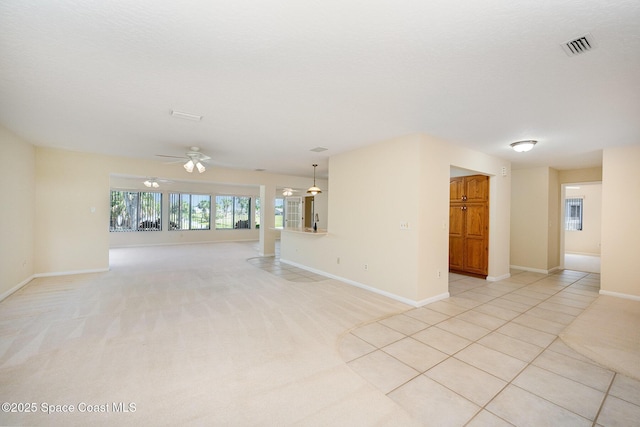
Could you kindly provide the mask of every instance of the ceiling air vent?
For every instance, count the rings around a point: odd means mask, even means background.
[[[580,37],[566,42],[561,45],[563,49],[568,56],[573,56],[587,52],[596,48],[597,46],[595,40],[591,34],[588,33]]]

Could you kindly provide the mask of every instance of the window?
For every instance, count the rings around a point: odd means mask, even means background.
[[[572,231],[581,231],[583,226],[583,198],[566,198],[565,201],[565,230]]]
[[[207,195],[171,193],[169,197],[169,230],[210,230],[211,196]]]
[[[120,191],[113,190],[111,196],[110,231],[115,232],[144,231],[160,231],[162,228],[162,219],[161,215],[162,205],[162,194],[153,192],[142,192]]]
[[[255,228],[258,229],[260,228],[260,209],[261,201],[260,197],[255,199],[254,216],[254,220]]]
[[[275,228],[277,228],[282,229],[284,224],[284,198],[276,198],[275,201]]]
[[[216,196],[216,229],[246,229],[250,228],[250,218],[251,198],[246,196]]]

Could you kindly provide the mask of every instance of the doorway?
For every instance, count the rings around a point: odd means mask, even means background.
[[[562,265],[564,269],[595,273],[600,273],[601,231],[602,182],[591,182],[589,183],[571,183],[562,185],[562,206],[561,210],[563,228],[561,233]]]
[[[315,210],[314,209],[314,196],[308,196],[304,198],[304,228],[313,228],[313,218]]]

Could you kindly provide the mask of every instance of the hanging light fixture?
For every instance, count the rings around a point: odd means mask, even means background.
[[[183,166],[188,173],[192,173],[194,169],[194,167],[197,168],[198,172],[201,173],[205,172],[206,170],[205,166],[204,166],[200,161],[196,160],[195,163],[193,159],[189,159]]]
[[[159,184],[158,183],[155,179],[150,179],[152,180],[148,180],[144,181],[144,185],[147,187],[159,188]]]
[[[516,142],[510,144],[514,151],[519,152],[526,152],[531,150],[537,142],[536,140],[525,140]]]
[[[315,174],[316,170],[317,164],[313,164],[314,172],[314,182],[313,186],[308,189],[307,192],[308,193],[315,196],[315,195],[320,193],[322,192],[321,189],[316,186]]]

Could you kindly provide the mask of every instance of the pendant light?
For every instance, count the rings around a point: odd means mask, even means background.
[[[320,193],[322,192],[321,189],[316,186],[315,174],[316,170],[317,164],[313,164],[314,172],[314,182],[313,186],[308,189],[307,192],[308,193],[315,196],[315,195]]]

